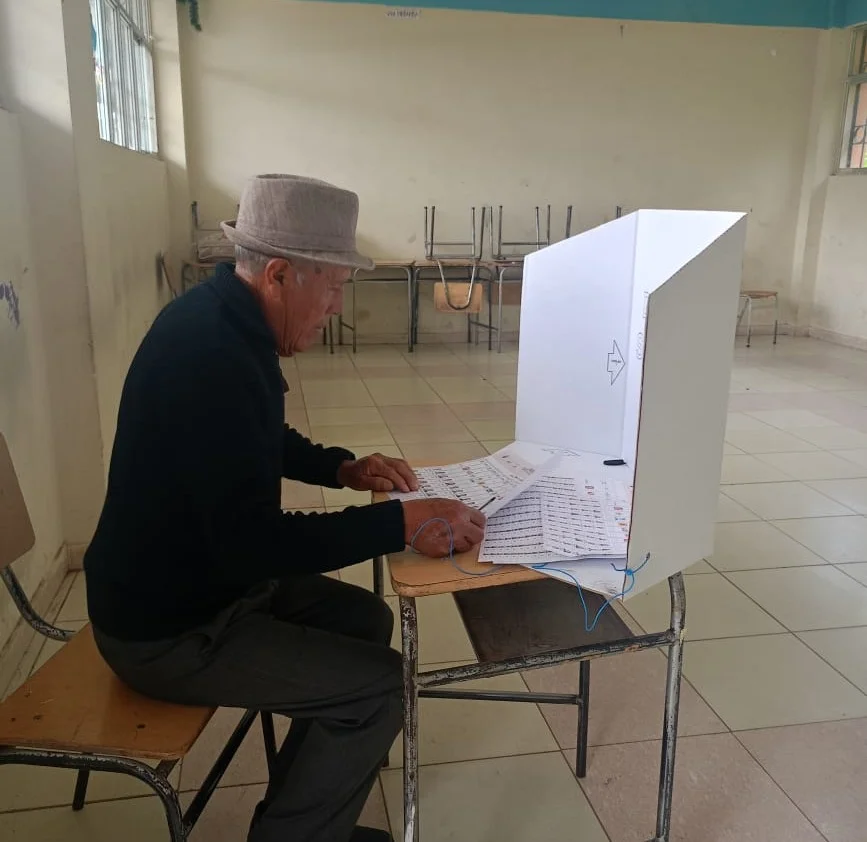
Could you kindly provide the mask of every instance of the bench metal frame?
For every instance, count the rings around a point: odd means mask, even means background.
[[[257,716],[261,719],[268,772],[273,771],[277,749],[272,713],[247,710],[229,738],[186,811],[181,811],[178,792],[169,781],[170,775],[181,758],[161,761],[155,768],[141,760],[119,755],[74,752],[66,750],[0,746],[0,765],[25,765],[78,770],[71,808],[79,812],[85,805],[90,773],[96,771],[120,773],[140,780],[156,794],[164,807],[171,842],[185,842],[219,784]],[[22,617],[35,631],[49,639],[66,642],[77,633],[50,624],[35,611],[11,568],[0,569],[0,575]]]
[[[419,737],[418,700],[423,697],[488,700],[545,704],[575,704],[579,706],[578,740],[576,776],[581,778],[586,771],[589,688],[589,663],[592,659],[647,649],[668,647],[668,661],[656,825],[656,833],[650,842],[670,842],[671,814],[685,630],[686,602],[682,573],[677,573],[668,579],[671,605],[669,630],[658,633],[632,636],[622,639],[512,658],[420,673],[418,667],[418,622],[415,597],[399,596],[403,654],[404,686],[404,739],[403,750],[404,842],[419,842]],[[539,693],[466,691],[437,689],[444,685],[504,675],[566,663],[574,661],[580,662],[578,695]],[[383,594],[383,559],[374,559],[374,586],[377,593]]]

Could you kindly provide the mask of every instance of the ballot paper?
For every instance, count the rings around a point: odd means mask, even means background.
[[[624,588],[632,492],[632,485],[621,480],[591,475],[587,470],[589,460],[564,455],[553,472],[547,473],[488,520],[485,537],[479,552],[479,561],[496,564],[516,564],[531,567],[560,580],[612,597],[620,596]]]
[[[490,518],[529,487],[547,471],[552,469],[560,458],[559,453],[524,447],[519,444],[513,444],[489,456],[456,464],[416,469],[419,486],[417,491],[408,493],[392,492],[389,497],[403,501],[430,498],[442,498],[459,500],[469,506],[484,510],[485,515]]]

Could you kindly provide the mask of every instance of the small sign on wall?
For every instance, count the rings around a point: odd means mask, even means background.
[[[415,8],[391,7],[386,10],[386,17],[394,19],[419,19],[421,16],[421,8]]]

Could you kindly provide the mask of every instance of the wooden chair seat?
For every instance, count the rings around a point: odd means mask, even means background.
[[[148,699],[127,688],[112,672],[97,649],[89,624],[0,705],[0,746],[61,750],[73,752],[107,754],[140,759],[177,760],[186,755],[215,712],[213,708],[180,706]]]
[[[772,290],[742,290],[740,293],[742,297],[747,297],[753,299],[768,299],[777,297],[778,293]]]

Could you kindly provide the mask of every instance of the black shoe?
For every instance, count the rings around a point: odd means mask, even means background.
[[[358,826],[351,835],[350,842],[393,842],[393,838],[388,831]]]

